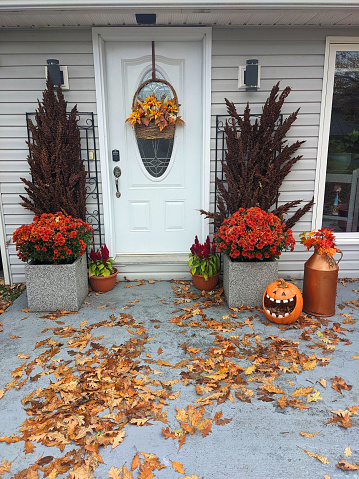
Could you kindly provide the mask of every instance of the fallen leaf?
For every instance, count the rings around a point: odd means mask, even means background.
[[[6,472],[10,472],[11,465],[13,461],[11,462],[10,462],[6,460],[2,460],[0,463],[0,475],[2,475]]]
[[[314,389],[313,387],[305,387],[307,388],[300,387],[298,390],[294,391],[291,395],[291,397],[298,397],[303,396],[305,397],[309,395]]]
[[[26,359],[30,358],[30,355],[21,353],[16,356],[21,359]]]
[[[325,389],[327,385],[327,381],[323,378],[322,378],[318,381]]]
[[[345,452],[346,457],[350,457],[352,453],[351,448],[350,450],[350,446],[346,446],[348,447],[344,450],[344,454]]]
[[[124,468],[116,468],[112,466],[110,470],[108,471],[108,475],[107,477],[111,479],[122,479],[122,474],[121,474],[122,470]],[[120,473],[121,475],[120,477]]]
[[[136,452],[136,455],[134,457],[132,461],[131,470],[132,471],[134,470],[140,465],[141,461],[141,460],[138,454]]]
[[[352,386],[351,385],[347,385],[343,379],[339,377],[335,376],[334,378],[331,378],[333,382],[332,384],[332,388],[339,392],[341,394],[342,394],[341,389],[350,390],[352,389]]]
[[[359,359],[359,355],[353,355],[355,356],[350,356],[355,359]]]
[[[99,309],[107,308],[107,305],[105,304],[96,308]]]
[[[301,449],[305,452],[311,457],[313,457],[317,459],[324,464],[330,464],[327,458],[318,454],[313,453],[305,449]]]
[[[305,432],[300,432],[300,435],[306,438],[310,438],[314,437],[320,433],[318,432],[313,433]]]
[[[336,466],[341,469],[345,471],[359,470],[359,465],[351,464],[343,460],[336,465]]]
[[[162,354],[163,350],[161,347],[159,348],[158,349],[157,354],[160,355]]]
[[[309,394],[307,397],[307,402],[319,402],[317,401],[322,400],[324,399],[320,396],[320,392],[317,390],[313,390],[316,391],[312,394]]]
[[[183,468],[183,464],[180,464],[182,463],[172,461],[172,466],[173,468],[176,472],[183,473],[184,475],[185,471]]]
[[[16,335],[14,336],[10,336],[11,339],[16,339],[21,337]]]

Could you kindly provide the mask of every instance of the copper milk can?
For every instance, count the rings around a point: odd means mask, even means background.
[[[303,295],[303,309],[306,313],[318,316],[333,316],[335,313],[335,305],[337,289],[337,283],[339,266],[338,265],[343,255],[342,251],[338,250],[341,254],[341,258],[336,263],[334,258],[330,258],[326,255],[321,255],[316,252],[307,260],[304,266]]]

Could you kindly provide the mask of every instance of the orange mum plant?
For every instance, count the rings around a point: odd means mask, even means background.
[[[18,256],[22,261],[33,261],[38,263],[53,264],[68,264],[73,262],[80,256],[84,254],[93,237],[93,229],[81,219],[76,219],[70,216],[66,216],[59,212],[55,214],[45,214],[33,217],[33,223],[29,225],[23,225],[16,230],[13,235],[13,240],[15,243]]]
[[[146,97],[144,101],[138,98],[133,108],[130,116],[126,120],[127,123],[131,123],[133,128],[136,124],[149,126],[151,122],[158,126],[161,131],[169,125],[172,124],[184,124],[184,122],[178,114],[180,104],[178,104],[174,98],[170,99],[163,95],[160,100],[157,99],[154,93]]]
[[[216,233],[216,240],[219,253],[226,253],[234,261],[269,261],[278,258],[283,250],[294,250],[295,241],[292,235],[292,231],[286,227],[276,215],[266,212],[257,207],[253,207],[246,210],[241,208],[235,213],[223,221],[222,225]]]

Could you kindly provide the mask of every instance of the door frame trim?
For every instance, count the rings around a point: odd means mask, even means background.
[[[111,156],[108,130],[108,111],[105,90],[106,85],[105,46],[105,41],[142,41],[149,38],[153,41],[162,41],[167,39],[173,41],[202,41],[202,70],[203,116],[202,149],[203,153],[202,164],[201,202],[203,210],[209,210],[210,196],[210,162],[211,78],[212,36],[212,27],[206,27],[97,27],[92,29],[92,37],[94,60],[94,67],[99,136],[99,152],[102,181],[105,239],[110,251],[115,252],[113,210],[110,192],[110,166]],[[204,239],[209,232],[209,221],[203,218],[201,235]]]

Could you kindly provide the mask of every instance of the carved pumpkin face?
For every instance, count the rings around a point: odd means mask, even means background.
[[[303,304],[303,300],[301,292],[294,284],[285,282],[281,277],[276,282],[269,284],[264,293],[263,298],[263,311],[266,317],[271,321],[280,324],[290,324],[296,321],[302,312]]]

